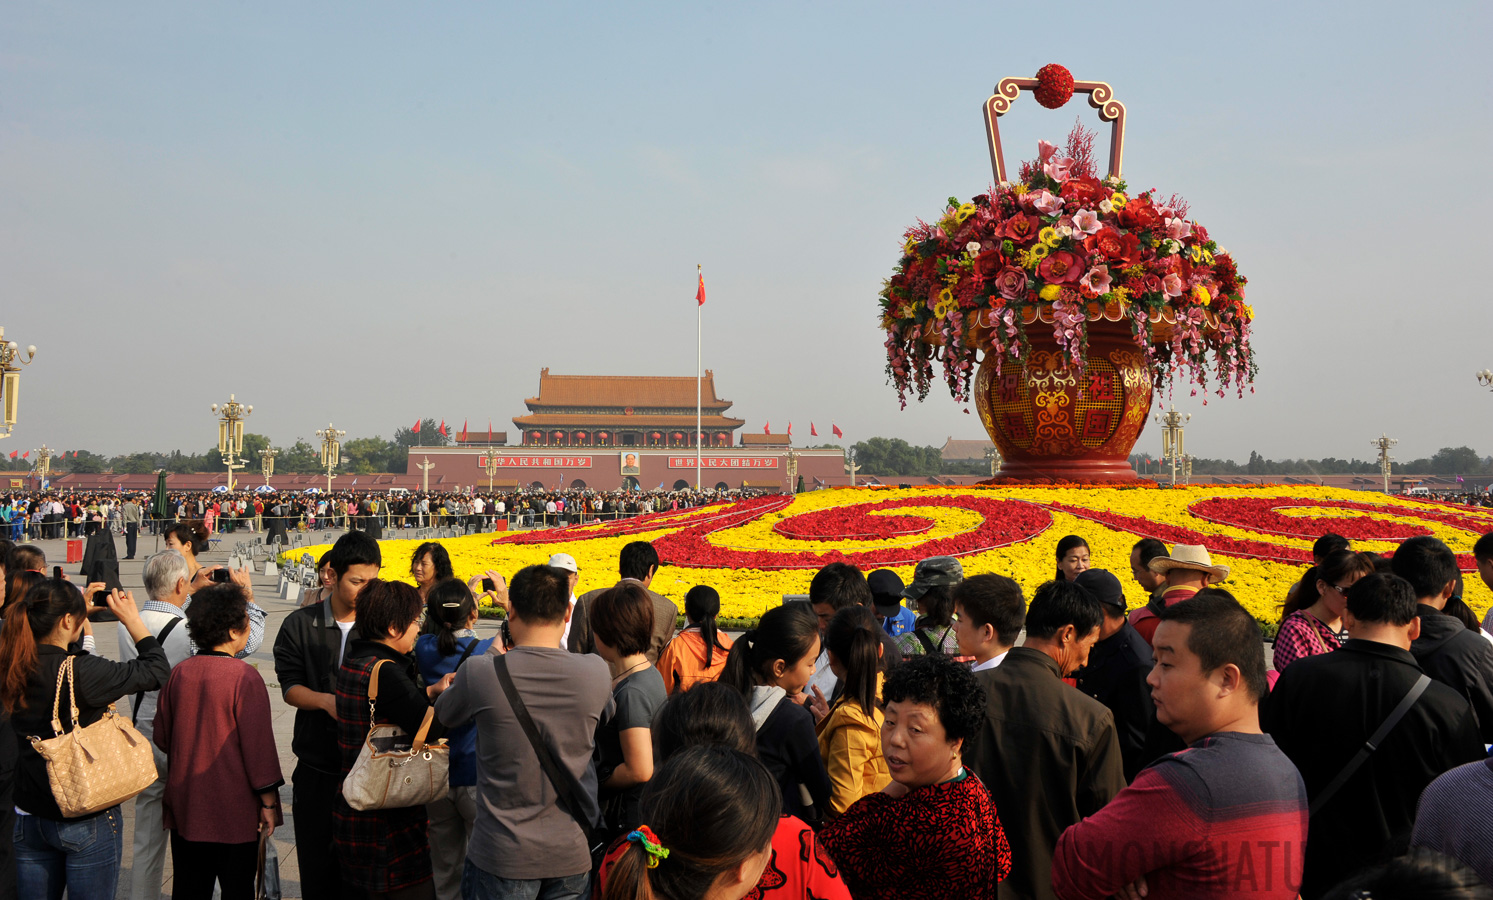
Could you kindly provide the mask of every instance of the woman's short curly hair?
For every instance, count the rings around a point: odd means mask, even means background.
[[[230,582],[210,585],[195,592],[186,610],[186,627],[191,641],[201,649],[211,649],[228,643],[231,638],[230,631],[248,627],[248,602],[243,590],[239,585]]]
[[[968,667],[943,654],[926,654],[917,656],[894,667],[886,676],[882,696],[886,703],[909,702],[924,704],[934,708],[949,740],[970,739],[983,727],[986,719],[986,693]]]

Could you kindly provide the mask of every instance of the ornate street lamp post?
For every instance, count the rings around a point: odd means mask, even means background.
[[[40,448],[33,450],[38,456],[34,471],[36,476],[38,489],[46,484],[49,475],[50,461],[53,451],[44,443]]]
[[[1179,468],[1184,467],[1184,455],[1183,443],[1184,423],[1190,420],[1191,414],[1181,414],[1173,406],[1166,414],[1154,416],[1154,420],[1163,427],[1163,444],[1162,459],[1170,463],[1171,469],[1171,482],[1174,487],[1178,481]]]
[[[326,469],[327,487],[327,493],[330,494],[332,487],[333,469],[340,464],[340,439],[346,435],[345,430],[335,430],[330,422],[327,429],[315,431],[315,435],[321,439],[321,464]]]
[[[1382,476],[1384,493],[1389,494],[1389,482],[1393,458],[1389,454],[1389,450],[1397,443],[1397,439],[1391,439],[1382,434],[1380,438],[1370,443],[1379,450],[1378,460]]]
[[[1485,369],[1476,374],[1480,385],[1487,387],[1493,387],[1493,370]]]
[[[242,421],[254,411],[252,405],[247,406],[237,401],[234,395],[230,393],[230,400],[220,406],[214,403],[211,408],[213,413],[219,417],[219,434],[218,449],[228,474],[227,488],[230,493],[235,490],[234,469],[245,468],[245,460],[239,458],[243,451],[244,426]]]
[[[798,466],[799,452],[795,449],[790,447],[785,453],[786,465],[786,471],[789,487],[789,494],[797,494],[796,483],[798,472]]]
[[[993,478],[997,476],[1003,464],[1003,458],[998,448],[994,446],[986,448],[984,455],[989,464],[991,477]]]
[[[493,484],[496,472],[500,467],[500,460],[497,454],[489,452],[487,456],[483,457],[481,461],[484,469],[488,475],[489,479],[489,493],[491,494],[493,490]]]
[[[850,477],[850,486],[854,488],[856,475],[859,468],[855,463],[856,451],[853,446],[846,451],[847,466]]]
[[[270,480],[274,472],[274,463],[276,452],[273,448],[266,448],[260,451],[261,461],[261,469],[267,488],[270,484]]]
[[[32,363],[36,352],[36,346],[32,345],[25,348],[24,359],[16,341],[5,342],[4,337],[4,328],[0,325],[0,439],[9,437],[17,420],[20,367]]]

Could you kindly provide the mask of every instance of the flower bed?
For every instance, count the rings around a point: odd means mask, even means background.
[[[680,604],[689,588],[704,583],[721,591],[723,618],[750,620],[788,594],[806,594],[814,571],[829,561],[848,561],[867,569],[889,566],[908,582],[917,559],[940,554],[958,555],[968,575],[994,571],[1017,579],[1028,594],[1055,572],[1054,546],[1063,534],[1080,534],[1089,542],[1093,564],[1119,576],[1132,607],[1146,599],[1129,574],[1129,549],[1141,535],[1206,546],[1217,561],[1233,568],[1226,586],[1263,622],[1273,623],[1286,590],[1309,562],[1311,542],[1327,530],[1354,537],[1356,549],[1387,553],[1412,533],[1431,533],[1447,542],[1470,572],[1472,546],[1481,534],[1493,530],[1493,511],[1338,489],[1302,486],[1157,488],[998,485],[972,488],[844,489],[754,500],[597,526],[445,540],[456,574],[466,580],[491,567],[509,577],[522,566],[545,562],[553,552],[566,552],[578,559],[581,592],[615,583],[619,550],[631,540],[651,540],[665,562],[652,587]],[[417,540],[383,541],[385,576],[408,580],[409,561]],[[1466,579],[1466,600],[1480,612],[1493,603],[1493,596],[1475,575]],[[294,550],[318,556],[324,547]]]

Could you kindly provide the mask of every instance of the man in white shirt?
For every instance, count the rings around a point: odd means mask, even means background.
[[[955,588],[953,595],[955,603],[955,629],[960,655],[974,658],[973,672],[997,668],[1015,644],[1025,623],[1026,604],[1019,585],[1010,578],[993,573],[969,577]]]
[[[145,563],[143,578],[148,597],[141,609],[141,619],[161,644],[172,667],[189,657],[192,652],[182,608],[190,591],[189,571],[186,559],[178,551],[168,550],[151,556]],[[130,900],[160,900],[165,856],[169,833],[163,829],[163,803],[167,774],[167,756],[152,743],[151,747],[159,778],[135,798],[135,821],[130,892]],[[158,691],[151,691],[125,698],[137,728],[148,741],[152,738]],[[137,657],[135,642],[130,640],[123,623],[118,623],[121,661],[129,661]]]

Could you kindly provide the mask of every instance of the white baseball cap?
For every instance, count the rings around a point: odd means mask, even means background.
[[[553,554],[547,562],[548,566],[564,569],[572,573],[578,573],[578,566],[575,560],[571,555],[563,553]]]

